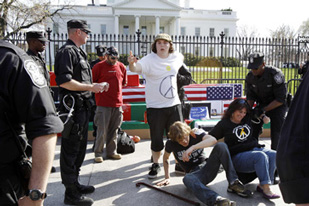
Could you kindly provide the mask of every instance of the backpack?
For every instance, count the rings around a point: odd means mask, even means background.
[[[117,134],[117,153],[121,154],[125,154],[132,153],[135,151],[135,143],[130,137],[127,133],[119,128]]]

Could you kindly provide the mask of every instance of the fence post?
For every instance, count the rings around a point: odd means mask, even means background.
[[[137,39],[138,49],[137,47],[138,51],[138,57],[140,57],[140,41],[141,43],[140,38],[141,33],[139,29],[138,29],[136,33],[137,35]]]
[[[221,50],[221,57],[220,59],[221,63],[220,67],[219,80],[220,78],[219,83],[222,83],[222,79],[223,67],[222,69],[223,65],[223,53],[224,37],[225,35],[223,31],[219,34],[221,38],[220,44]]]
[[[52,71],[52,67],[51,54],[51,33],[52,31],[49,26],[48,29],[46,31],[48,35],[48,41],[49,39],[48,46],[49,44],[48,48],[49,52],[48,51],[49,55],[49,71]]]

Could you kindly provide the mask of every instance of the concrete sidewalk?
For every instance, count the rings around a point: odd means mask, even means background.
[[[96,190],[93,194],[87,195],[95,200],[94,206],[110,206],[114,205],[119,206],[172,206],[185,206],[190,204],[163,193],[148,188],[144,186],[136,187],[136,183],[141,181],[150,184],[154,184],[164,178],[163,166],[157,179],[151,180],[147,179],[148,167],[151,166],[150,159],[151,154],[150,149],[150,140],[141,140],[136,146],[136,150],[133,154],[123,155],[122,160],[106,160],[102,163],[94,163],[94,155],[91,149],[93,142],[89,140],[86,157],[81,171],[80,182],[83,184],[95,185]],[[215,180],[208,185],[212,189],[221,195],[237,202],[237,206],[271,206],[275,205],[279,206],[290,205],[294,204],[285,204],[282,198],[270,201],[263,198],[260,193],[255,192],[258,181],[257,179],[253,182],[247,185],[246,188],[254,192],[253,196],[249,198],[242,198],[234,194],[228,193],[226,191],[228,184],[225,177],[225,171],[218,174]],[[60,143],[61,139],[59,137],[57,145],[54,163],[57,171],[50,175],[49,182],[47,190],[48,196],[44,203],[45,206],[62,206],[64,198],[64,187],[61,182],[59,162],[60,150]],[[162,189],[197,202],[200,202],[195,196],[186,189],[182,182],[183,176],[174,174],[174,167],[175,161],[171,155],[171,184],[160,189]],[[264,144],[269,148],[270,144],[269,138],[263,138],[260,142]],[[274,192],[281,195],[278,185],[270,186]],[[207,157],[212,149],[212,148],[206,148]]]

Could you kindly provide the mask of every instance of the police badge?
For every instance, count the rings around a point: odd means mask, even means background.
[[[47,86],[47,82],[44,76],[40,70],[40,69],[36,63],[31,59],[32,60],[28,59],[30,60],[25,60],[24,65],[24,67],[31,79],[34,85],[40,88]]]

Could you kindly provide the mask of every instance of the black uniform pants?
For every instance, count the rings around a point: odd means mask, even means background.
[[[285,116],[287,109],[288,108],[284,105],[282,105],[270,111],[266,112],[266,114],[270,119],[271,129],[270,127],[271,133],[271,149],[276,150],[278,145],[280,134],[281,129],[284,122]],[[254,134],[259,134],[255,136],[258,137],[258,136],[262,130],[263,124],[262,120],[261,123],[256,125],[254,124],[253,123],[253,128]]]
[[[79,109],[75,109],[73,115],[74,125],[68,138],[62,138],[61,144],[60,163],[61,174],[62,182],[65,186],[71,185],[78,181],[79,174],[80,168],[84,160],[86,151],[88,135],[88,127],[90,112],[87,107],[83,107]]]

